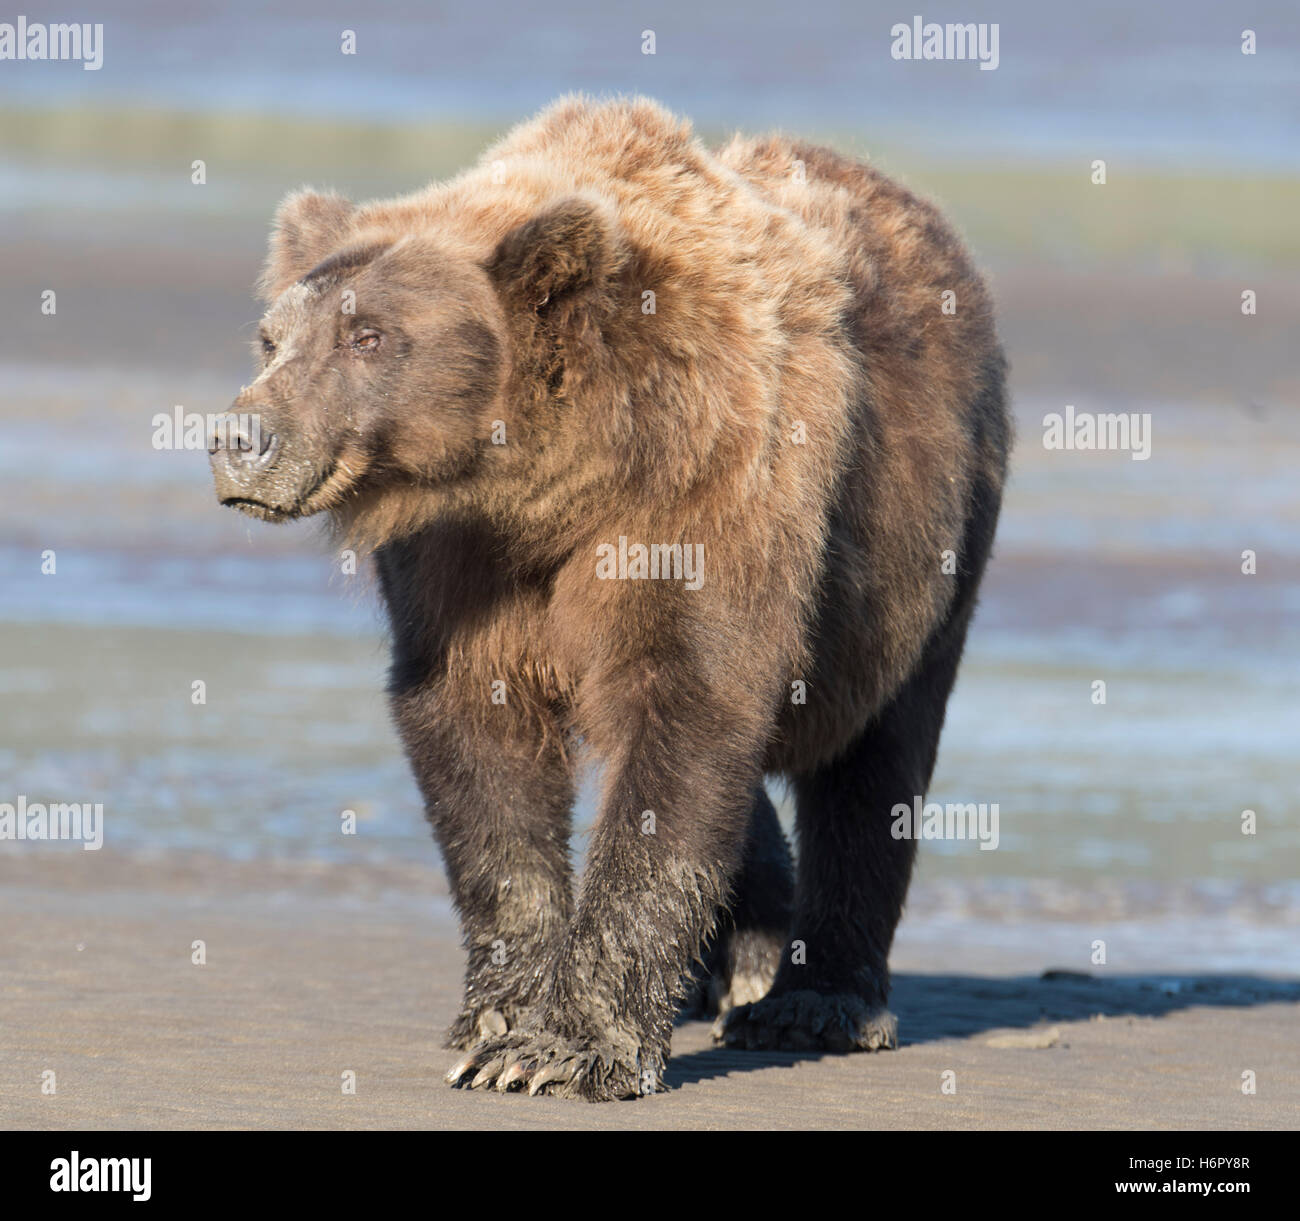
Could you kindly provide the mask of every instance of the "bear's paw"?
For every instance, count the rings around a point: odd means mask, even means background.
[[[897,1047],[897,1019],[889,1010],[850,993],[825,994],[806,989],[767,996],[753,1003],[739,1005],[721,1015],[712,1030],[714,1042],[726,1047],[750,1050],[821,1051],[840,1053],[893,1049]]]
[[[624,1045],[627,1040],[610,1038],[567,1038],[544,1031],[517,1031],[480,1042],[450,1070],[445,1078],[450,1085],[475,1089],[494,1088],[499,1092],[526,1091],[531,1097],[541,1094],[596,1102],[630,1098],[661,1089],[661,1069],[642,1071],[640,1057]]]

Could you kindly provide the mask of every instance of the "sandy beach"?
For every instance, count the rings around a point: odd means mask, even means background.
[[[932,946],[904,931],[894,965],[902,1047],[891,1054],[819,1057],[712,1050],[705,1022],[677,1027],[667,1094],[606,1106],[452,1090],[441,1079],[453,1056],[438,1043],[457,1001],[461,956],[438,870],[117,858],[107,848],[91,867],[75,849],[33,867],[8,858],[0,871],[0,918],[13,930],[0,951],[0,1019],[7,1051],[0,1068],[0,1126],[41,1129],[239,1128],[624,1129],[1292,1128],[1300,1121],[1300,983],[1224,974],[1065,973],[1041,978],[1056,962],[989,944],[978,921],[961,930],[971,948]],[[190,962],[195,939],[206,943],[206,966]],[[45,1070],[56,1073],[53,1097],[40,1092]],[[1257,1094],[1242,1093],[1242,1073],[1256,1074]],[[356,1073],[356,1094],[343,1095],[342,1074]],[[941,1092],[947,1072],[955,1073],[956,1093]],[[973,960],[979,967],[958,975],[951,965]]]

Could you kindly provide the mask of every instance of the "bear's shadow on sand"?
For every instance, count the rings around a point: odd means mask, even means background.
[[[1099,1014],[1107,1018],[1131,1016],[1158,1017],[1194,1007],[1242,1007],[1300,1001],[1300,980],[1272,979],[1256,975],[1186,974],[1097,975],[1056,970],[1038,976],[988,977],[947,974],[895,974],[890,1008],[899,1016],[900,1047],[950,1039],[970,1038],[985,1032],[1032,1028],[1058,1022],[1086,1021]],[[758,1052],[718,1047],[671,1056],[665,1080],[670,1088],[758,1069],[823,1058],[828,1052]]]

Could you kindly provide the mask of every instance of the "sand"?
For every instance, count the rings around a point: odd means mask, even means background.
[[[0,1121],[5,1128],[683,1129],[1294,1128],[1300,1120],[1300,982],[1255,976],[1054,974],[1022,949],[992,949],[976,921],[960,933],[982,948],[900,941],[894,998],[904,1044],[892,1054],[821,1057],[713,1050],[704,1022],[677,1027],[666,1094],[607,1106],[452,1090],[441,1081],[453,1055],[438,1044],[456,1003],[462,961],[444,884],[433,865],[383,869],[353,865],[238,863],[207,857],[145,859],[58,845],[59,852],[0,853],[0,917],[7,932],[0,950]],[[206,943],[206,966],[190,962],[195,939]],[[40,1092],[44,1071],[55,1072],[56,1094]],[[356,1094],[343,1094],[343,1073],[356,1073]],[[1241,1091],[1245,1071],[1255,1073],[1256,1094]],[[955,1093],[942,1091],[946,1073],[955,1074]]]

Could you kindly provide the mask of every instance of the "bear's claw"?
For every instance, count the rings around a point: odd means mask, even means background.
[[[756,1050],[823,1051],[840,1053],[892,1049],[897,1047],[897,1018],[888,1010],[849,993],[825,994],[807,990],[769,996],[753,1003],[740,1005],[719,1017],[712,1032],[715,1043],[732,1048]]]
[[[634,1096],[639,1092],[636,1068],[623,1062],[609,1049],[604,1052],[553,1035],[517,1032],[480,1042],[450,1070],[445,1078],[450,1085],[475,1089],[494,1087],[499,1093],[525,1089],[531,1097],[546,1092],[553,1096],[601,1101]]]

